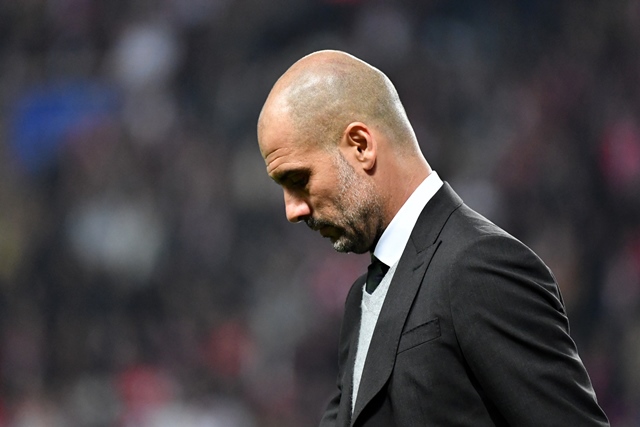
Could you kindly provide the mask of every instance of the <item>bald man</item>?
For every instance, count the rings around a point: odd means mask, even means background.
[[[372,267],[353,284],[346,301],[339,348],[337,389],[320,423],[321,427],[464,426],[608,426],[607,418],[598,405],[590,380],[569,334],[569,326],[560,291],[551,272],[529,248],[466,206],[425,160],[393,84],[381,71],[350,55],[336,51],[318,51],[299,60],[276,82],[264,105],[258,123],[258,142],[270,177],[283,188],[287,220],[304,223],[328,239],[339,252],[372,253]]]

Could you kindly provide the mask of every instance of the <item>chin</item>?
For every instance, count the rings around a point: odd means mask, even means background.
[[[343,253],[347,253],[352,252],[351,243],[342,238],[338,238],[338,239],[332,242],[333,246],[334,249],[338,252]]]
[[[341,237],[333,242],[333,246],[336,251],[342,253],[349,253],[362,254],[368,252],[370,248],[364,244],[358,244],[358,242]]]

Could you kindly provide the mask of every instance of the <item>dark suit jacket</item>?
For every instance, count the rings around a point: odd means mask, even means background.
[[[446,182],[423,210],[397,267],[376,327],[366,360],[353,416],[351,412],[352,375],[359,330],[363,276],[354,283],[347,297],[340,340],[338,388],[320,423],[320,427],[466,426],[567,427],[608,426],[607,418],[597,403],[590,380],[569,334],[569,325],[560,293],[552,273],[529,248],[466,206]]]

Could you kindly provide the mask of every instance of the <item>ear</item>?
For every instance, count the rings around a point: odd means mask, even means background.
[[[372,170],[375,165],[377,157],[377,142],[371,130],[366,124],[359,122],[352,122],[346,128],[343,135],[341,143],[341,149],[345,158],[356,161],[364,170],[368,171]]]

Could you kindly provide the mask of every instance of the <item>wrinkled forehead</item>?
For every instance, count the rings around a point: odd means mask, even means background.
[[[258,128],[258,143],[262,156],[266,163],[272,157],[275,152],[289,151],[297,147],[299,139],[287,113],[281,110],[265,109],[261,115]]]

